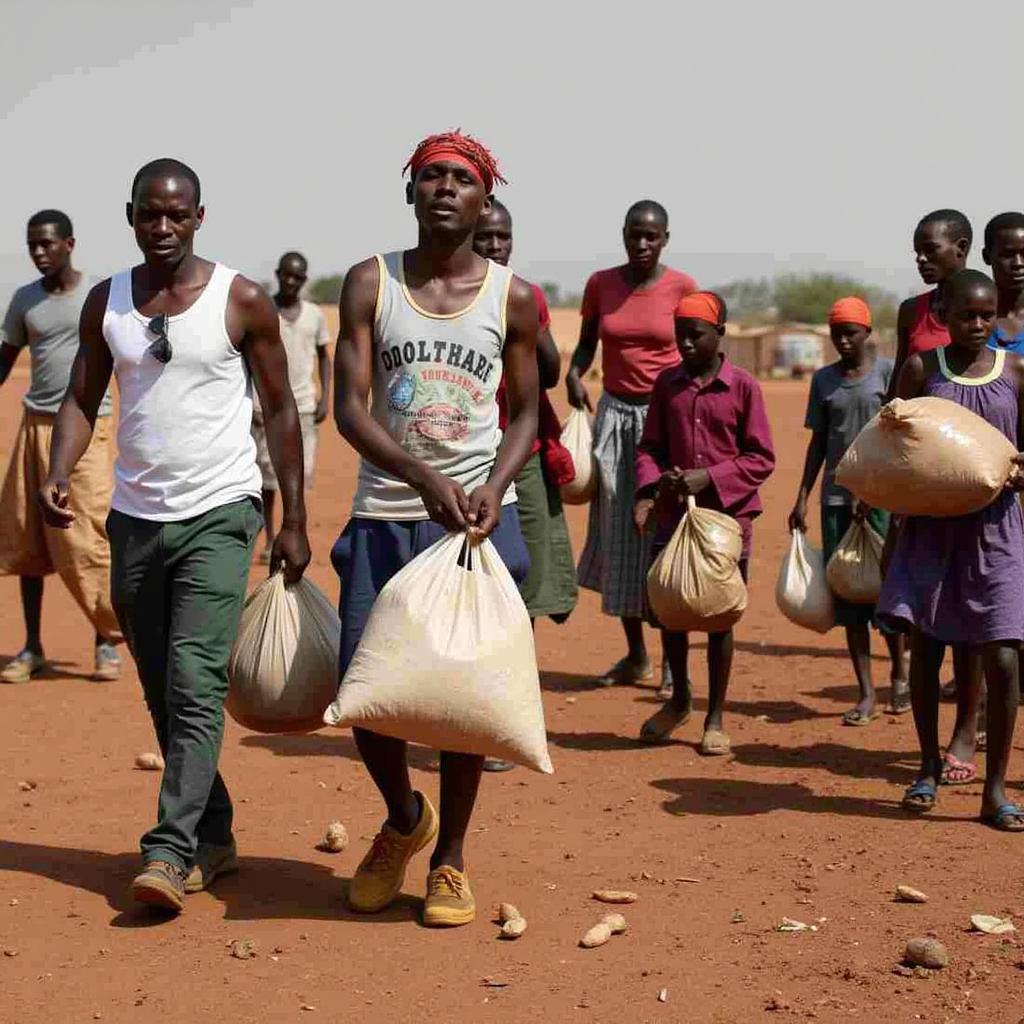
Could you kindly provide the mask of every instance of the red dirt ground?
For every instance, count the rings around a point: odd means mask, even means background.
[[[61,674],[26,686],[0,689],[0,1021],[253,1021],[656,1021],[745,1022],[777,1017],[840,1021],[871,1014],[888,1022],[978,1020],[1017,1022],[1024,1010],[1024,949],[1015,938],[969,934],[970,913],[1011,914],[1024,926],[1024,838],[997,834],[976,823],[980,785],[943,790],[938,811],[925,820],[907,820],[896,805],[915,763],[912,723],[882,718],[866,729],[840,728],[838,717],[852,701],[851,675],[839,632],[820,639],[785,622],[773,606],[774,579],[787,539],[784,524],[802,463],[805,384],[766,385],[779,453],[779,469],[764,491],[767,511],[756,527],[750,607],[740,625],[728,724],[736,749],[727,761],[698,756],[699,719],[672,746],[645,750],[634,739],[654,703],[649,689],[592,690],[589,681],[622,653],[619,631],[587,593],[568,625],[539,624],[538,645],[555,774],[546,778],[521,770],[484,780],[470,851],[471,874],[482,913],[474,926],[443,933],[425,931],[415,919],[427,858],[413,862],[405,901],[376,919],[354,919],[341,902],[342,887],[383,813],[348,735],[325,731],[308,736],[264,737],[229,723],[221,762],[236,801],[243,872],[192,898],[180,919],[160,923],[132,909],[125,890],[137,866],[137,837],[153,817],[158,777],[132,769],[135,754],[155,746],[134,672],[112,685],[88,683],[90,632],[57,581],[48,584],[44,638]],[[325,426],[310,525],[315,555],[309,575],[333,597],[338,589],[327,555],[349,507],[355,461],[341,440]],[[591,952],[577,948],[577,940],[605,911],[589,897],[599,886],[635,889],[640,901],[625,909],[630,932]],[[921,979],[893,974],[907,939],[934,931],[953,955],[949,969]],[[11,655],[22,641],[16,582],[1,583],[0,651]],[[529,920],[529,931],[517,943],[498,942],[487,909],[513,900]],[[5,463],[15,429],[23,374],[0,395],[0,433]],[[345,821],[354,842],[338,857],[314,849],[330,819]],[[895,885],[909,883],[931,894],[927,906],[894,903]],[[415,782],[433,794],[438,784],[425,753],[417,752]],[[782,934],[773,930],[784,916],[818,925],[816,933]],[[229,942],[254,939],[259,956],[245,962],[229,956]],[[584,509],[572,511],[574,543],[582,544]],[[697,694],[705,692],[704,665],[694,665]],[[1016,794],[1024,763],[1018,755],[1011,772]]]

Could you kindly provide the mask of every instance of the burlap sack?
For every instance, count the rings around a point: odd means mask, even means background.
[[[381,590],[335,700],[323,715],[326,724],[338,726],[356,726],[437,749],[503,758],[545,773],[551,773],[532,630],[528,612],[513,580],[491,541],[471,542],[464,534],[454,533],[437,542],[405,566]]]
[[[721,512],[696,507],[694,498],[689,496],[687,510],[667,545],[658,556],[647,575],[647,592],[651,609],[660,626],[671,631],[725,632],[741,617],[747,603],[747,591],[738,567],[742,546],[741,528],[735,519]]]
[[[776,602],[779,609],[787,619],[800,626],[822,634],[833,628],[835,615],[833,596],[826,577],[826,567],[822,551],[811,546],[802,531],[794,529],[790,547],[781,564],[776,587]]]
[[[1010,475],[1016,448],[1001,432],[975,414],[954,402],[934,397],[891,401],[863,428],[838,465],[835,481],[872,507],[900,514],[943,517],[969,514],[988,506],[1004,487]]]
[[[334,607],[313,583],[304,578],[293,586],[286,586],[280,571],[261,583],[247,599],[228,669],[230,686],[225,708],[237,722],[254,731],[269,733],[313,731],[323,726],[323,712],[337,691],[337,663],[340,641],[340,623]]]
[[[561,434],[561,443],[571,454],[575,469],[575,477],[571,482],[562,486],[560,492],[564,503],[572,505],[580,505],[589,503],[597,493],[599,475],[593,454],[593,436],[591,420],[587,412],[580,409],[573,409],[569,414]]]
[[[854,519],[829,561],[827,568],[827,582],[836,595],[853,604],[875,604],[880,594],[882,583],[881,560],[884,540],[867,521]]]

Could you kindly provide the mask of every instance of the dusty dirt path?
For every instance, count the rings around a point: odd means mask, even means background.
[[[970,913],[1014,914],[1024,926],[1024,838],[996,834],[976,824],[980,786],[943,790],[938,811],[926,820],[906,820],[895,803],[915,764],[911,721],[882,719],[868,729],[841,729],[838,719],[854,692],[839,633],[820,638],[788,625],[774,609],[773,587],[803,452],[804,385],[781,383],[766,388],[779,451],[779,470],[765,490],[767,512],[756,526],[751,602],[740,627],[728,723],[736,752],[726,761],[701,759],[699,716],[671,746],[644,750],[634,740],[654,695],[642,689],[592,690],[589,680],[621,653],[618,631],[588,593],[566,627],[541,623],[537,638],[556,776],[546,779],[521,770],[485,780],[469,855],[480,908],[511,899],[530,920],[529,932],[516,943],[499,942],[485,912],[474,926],[446,933],[427,932],[415,922],[427,859],[413,862],[405,901],[377,919],[353,919],[339,894],[382,814],[347,734],[259,737],[229,723],[222,762],[233,796],[244,871],[191,900],[180,920],[159,923],[131,908],[125,889],[137,866],[137,837],[154,813],[158,777],[133,770],[134,755],[155,745],[133,671],[113,686],[88,683],[89,631],[56,580],[47,585],[44,637],[61,674],[28,686],[0,688],[0,1022],[254,1021],[653,1021],[746,1022],[773,1015],[841,1022],[868,1013],[892,1022],[974,1019],[1016,1023],[1024,1011],[1024,952],[1015,939],[968,934]],[[326,427],[311,512],[313,579],[334,597],[337,587],[327,556],[350,502],[355,459]],[[629,887],[641,898],[626,909],[630,932],[591,952],[576,948],[577,939],[604,911],[589,898],[596,887]],[[893,975],[907,938],[933,931],[948,945],[953,966],[925,980]],[[16,582],[0,580],[0,653],[12,654],[22,640]],[[19,414],[20,379],[0,392],[0,445],[5,463]],[[314,850],[328,820],[344,820],[354,843],[334,857]],[[897,883],[916,885],[932,896],[924,907],[893,903]],[[416,757],[416,783],[434,793],[438,784],[425,753]],[[816,933],[781,934],[772,930],[785,915],[818,926]],[[233,960],[226,945],[236,938],[256,941],[256,959]],[[698,696],[707,691],[702,649],[692,667]],[[583,513],[573,510],[573,541],[582,543]],[[1011,772],[1017,795],[1024,761],[1018,753]]]

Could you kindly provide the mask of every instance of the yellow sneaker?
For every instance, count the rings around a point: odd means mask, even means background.
[[[359,865],[349,887],[348,902],[351,909],[360,913],[375,913],[384,909],[400,894],[408,864],[412,857],[433,841],[438,832],[438,820],[436,812],[424,794],[416,793],[421,805],[420,821],[410,835],[404,835],[385,823],[374,839],[370,849]]]
[[[423,913],[423,922],[425,926],[439,927],[464,925],[472,922],[475,918],[475,903],[467,875],[448,865],[442,865],[429,873],[427,880],[427,892]]]

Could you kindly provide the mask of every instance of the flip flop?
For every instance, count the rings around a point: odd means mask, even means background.
[[[687,722],[691,715],[691,710],[681,711],[672,706],[671,702],[666,702],[664,706],[657,711],[643,724],[639,736],[640,741],[647,744],[658,744],[666,742],[676,730]]]
[[[990,827],[999,831],[1017,833],[1024,832],[1024,810],[1013,803],[1005,803],[996,808],[993,812],[984,812],[980,815],[979,820]]]
[[[842,717],[841,721],[844,726],[849,726],[862,727],[868,725],[880,716],[880,711],[876,708],[869,714],[865,714],[854,708],[846,712]]]
[[[963,761],[947,752],[942,756],[943,766],[939,785],[965,785],[975,781],[978,773],[977,766],[973,763]]]
[[[701,753],[705,756],[723,756],[731,753],[731,742],[728,734],[721,730],[709,729],[704,732],[701,743]]]
[[[937,789],[933,784],[925,780],[919,780],[906,790],[901,801],[903,809],[916,814],[923,814],[933,809],[937,802]]]
[[[886,709],[886,714],[898,716],[908,713],[912,710],[912,705],[910,697],[909,689],[905,689],[893,693],[890,703]]]

